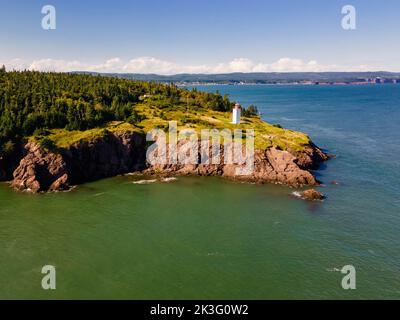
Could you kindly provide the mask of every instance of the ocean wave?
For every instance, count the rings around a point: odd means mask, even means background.
[[[66,193],[71,192],[76,189],[77,189],[78,186],[76,185],[74,185],[69,188],[65,190],[60,191]]]
[[[138,175],[138,172],[130,172],[123,175],[129,176],[133,176]]]
[[[147,180],[141,180],[131,182],[134,184],[149,184],[153,183],[157,181],[157,179],[149,179]]]
[[[327,268],[326,271],[331,272],[338,272],[342,270],[336,267],[332,267],[334,268]]]
[[[162,178],[161,181],[164,182],[172,182],[178,180],[176,177],[165,177],[167,178]]]
[[[94,197],[97,197],[105,194],[105,192],[102,192],[94,194]]]
[[[282,120],[287,121],[304,121],[304,119],[297,118],[293,118],[281,117]]]
[[[296,191],[292,192],[292,195],[298,198],[302,198],[302,196],[300,192]]]

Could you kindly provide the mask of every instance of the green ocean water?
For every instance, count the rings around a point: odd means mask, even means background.
[[[293,189],[284,186],[243,184],[212,177],[180,177],[171,183],[134,184],[135,176],[116,177],[82,185],[70,192],[35,195],[16,193],[4,183],[0,185],[0,298],[75,299],[297,299],[400,298],[400,201],[398,184],[400,180],[400,132],[400,85],[333,87],[305,86],[206,86],[198,89],[227,93],[244,105],[252,103],[258,105],[265,120],[308,133],[315,143],[338,155],[315,173],[326,186],[319,189],[328,196],[323,203],[308,203],[293,197]],[[48,264],[55,265],[57,272],[57,290],[44,291],[41,287],[41,267]],[[349,263],[356,268],[357,290],[344,290],[341,286],[342,274],[338,270]],[[331,185],[332,180],[338,180],[340,185]]]

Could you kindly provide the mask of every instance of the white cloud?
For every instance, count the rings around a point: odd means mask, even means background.
[[[153,73],[168,74],[175,73],[180,71],[180,66],[174,63],[157,59],[152,57],[140,57],[131,60],[123,66],[123,72],[142,73]]]
[[[75,60],[73,61],[60,60],[48,59],[39,59],[41,60],[36,60],[31,63],[27,69],[31,70],[48,71],[57,71],[64,72],[74,70],[79,70],[83,67],[86,67],[80,62]]]
[[[109,72],[117,72],[123,67],[123,63],[121,59],[117,57],[106,60],[104,64],[98,65],[96,65],[92,67],[88,66],[86,67],[85,72],[86,70],[91,71],[89,70],[95,71],[99,70],[99,71],[103,70],[107,70]]]
[[[335,71],[368,71],[379,70],[365,65],[346,67],[334,65],[323,65],[314,60],[307,61],[286,57],[280,59],[271,63],[255,62],[247,58],[236,58],[231,61],[212,65],[185,65],[173,62],[163,60],[152,57],[138,57],[128,61],[124,61],[118,57],[113,57],[99,64],[92,64],[74,60],[51,59],[49,58],[30,61],[31,62],[20,59],[15,59],[3,62],[0,61],[0,65],[4,63],[9,70],[13,69],[20,70],[26,69],[44,71],[57,71],[61,72],[74,71],[118,72],[129,73],[150,73],[163,74],[194,73],[219,73],[242,72],[312,72]]]
[[[222,63],[213,68],[213,72],[217,73],[238,72],[252,72],[254,69],[254,63],[250,59],[244,58],[235,58],[235,59],[227,63]]]

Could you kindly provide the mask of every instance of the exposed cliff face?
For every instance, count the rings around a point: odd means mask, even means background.
[[[315,145],[311,142],[310,145],[306,147],[305,147],[304,151],[300,152],[297,152],[293,153],[296,158],[296,164],[300,167],[307,170],[314,169],[318,169],[318,168],[322,162],[328,160],[329,156],[322,151]]]
[[[323,161],[327,160],[327,156],[314,145],[310,145],[302,152],[293,153],[272,148],[262,151],[256,151],[254,157],[254,169],[251,174],[236,176],[236,169],[245,165],[224,164],[223,149],[221,149],[221,164],[204,164],[194,165],[170,164],[150,166],[146,162],[146,144],[144,135],[136,133],[129,133],[115,133],[103,138],[98,138],[90,142],[82,142],[74,145],[69,149],[55,153],[46,151],[33,141],[25,144],[23,156],[13,175],[12,186],[17,190],[34,192],[65,190],[76,184],[135,171],[141,171],[148,174],[175,175],[186,175],[221,176],[232,179],[262,183],[278,183],[293,186],[314,185],[318,184],[315,178],[308,170],[316,168]]]
[[[65,190],[76,184],[143,169],[145,157],[144,148],[144,137],[141,135],[125,133],[117,133],[103,138],[98,138],[90,142],[82,142],[71,147],[70,149],[61,151],[56,153],[47,151],[42,148],[35,142],[28,142],[25,146],[24,156],[13,174],[14,178],[11,185],[18,190],[25,190],[33,192],[46,191],[56,191]]]
[[[60,154],[49,153],[40,148],[37,144],[30,142],[25,146],[26,154],[21,160],[19,165],[13,174],[14,178],[12,185],[15,189],[23,191],[25,190],[33,192],[63,190],[68,188],[68,165]]]
[[[72,184],[79,184],[88,181],[97,180],[103,178],[134,171],[138,171],[144,169],[145,163],[145,136],[140,134],[130,133],[115,133],[104,138],[99,138],[89,142],[84,142],[74,145],[68,150],[62,153],[65,160],[70,166],[70,180]]]
[[[264,151],[255,151],[254,158],[254,167],[250,174],[237,175],[237,169],[244,168],[246,165],[228,164],[224,164],[223,151],[221,147],[221,164],[203,164],[195,165],[189,164],[185,165],[179,164],[172,165],[170,164],[158,165],[149,167],[145,172],[150,174],[181,175],[222,176],[228,178],[243,181],[261,183],[273,183],[286,184],[291,186],[314,185],[318,184],[313,175],[307,170],[302,168],[297,164],[298,158],[287,151],[279,150],[275,148],[270,148]],[[310,155],[304,155],[303,161],[311,165],[311,161],[317,161],[317,159],[306,159]],[[317,166],[313,162],[312,166]]]

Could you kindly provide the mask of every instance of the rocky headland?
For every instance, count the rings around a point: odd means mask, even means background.
[[[39,192],[68,190],[71,186],[103,178],[134,172],[155,175],[167,176],[176,175],[221,176],[231,179],[259,183],[272,183],[283,184],[295,187],[318,185],[318,182],[310,171],[316,168],[329,157],[311,142],[300,151],[281,150],[276,146],[272,146],[263,150],[256,149],[254,157],[254,171],[249,175],[235,176],[235,170],[240,165],[232,164],[205,164],[174,164],[150,165],[146,162],[146,142],[145,135],[137,132],[115,132],[92,140],[74,143],[70,147],[54,151],[47,150],[37,142],[30,141],[23,145],[19,158],[16,158],[14,163],[6,164],[15,167],[11,177],[2,176],[11,179],[12,187],[20,191]],[[3,172],[7,171],[2,167]]]
[[[296,187],[317,185],[318,181],[311,172],[330,157],[316,146],[306,134],[263,121],[255,105],[241,106],[230,100],[226,94],[203,92],[196,89],[190,90],[173,85],[80,74],[24,71],[8,71],[0,69],[0,181],[10,181],[13,188],[20,191],[41,192],[67,190],[75,185],[107,177],[134,172],[155,175],[211,175],[258,183],[278,183]],[[156,128],[170,137],[172,132],[191,130],[197,137],[197,141],[203,141],[203,131],[216,132],[225,142],[220,148],[221,154],[225,154],[224,150],[234,139],[237,146],[254,145],[253,169],[245,175],[237,175],[237,169],[243,169],[238,162],[220,159],[220,164],[208,164],[194,161],[190,162],[204,164],[179,164],[184,162],[157,164],[147,161],[146,153],[150,145],[145,136]],[[192,155],[202,158],[199,152],[195,150]],[[237,138],[237,131],[246,135]],[[175,138],[166,142],[175,144]],[[252,132],[247,140],[247,131]]]

